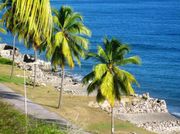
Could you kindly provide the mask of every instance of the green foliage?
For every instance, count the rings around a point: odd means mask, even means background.
[[[82,16],[78,13],[73,11],[71,7],[66,6],[62,6],[59,11],[56,9],[53,10],[54,16],[53,15],[54,27],[54,34],[52,40],[52,44],[48,46],[47,55],[47,57],[52,60],[51,61],[54,66],[58,66],[59,64],[63,69],[66,63],[72,68],[74,67],[74,60],[75,62],[75,59],[80,66],[80,57],[82,57],[86,54],[83,52],[88,49],[88,45],[89,41],[86,37],[90,36],[91,34],[90,30],[85,26],[84,25],[82,21],[83,20]]]
[[[21,113],[16,110],[9,105],[0,101],[0,121],[0,133],[7,134],[21,134],[26,133],[26,126],[26,122],[24,114]],[[57,125],[53,124],[48,124],[42,121],[36,120],[37,119],[28,118],[28,124],[27,128],[28,132],[27,133],[30,134],[65,134],[65,132],[61,131],[59,127]]]
[[[0,57],[0,64],[3,64],[12,65],[12,61],[8,59]]]
[[[104,96],[108,101],[111,105],[114,105],[115,98],[114,100],[115,96],[115,92],[114,85],[113,76],[108,70],[106,74],[104,77],[100,86],[100,90],[102,94],[102,96]]]
[[[26,31],[25,35],[26,37],[30,35],[33,40],[36,40],[38,36],[39,39],[41,34],[41,37],[42,35],[44,39],[48,41],[49,40],[50,41],[52,30],[52,17],[51,12],[50,1],[48,0],[3,0],[3,3],[1,3],[1,9],[6,8],[7,10],[3,15],[5,19],[5,24],[8,28],[9,23],[12,27],[11,30],[15,28],[16,29],[18,29],[14,27],[21,27],[18,32],[20,33],[21,32]]]
[[[128,45],[123,44],[117,40],[115,39],[109,40],[105,38],[103,43],[104,47],[98,46],[98,50],[97,54],[89,52],[87,55],[86,59],[91,58],[96,59],[99,63],[98,65],[97,63],[93,69],[93,71],[83,78],[82,82],[86,85],[89,81],[90,82],[89,86],[87,88],[88,94],[94,91],[95,90],[97,90],[97,97],[96,97],[98,102],[101,101],[108,100],[111,106],[114,106],[115,99],[120,100],[122,95],[123,96],[128,96],[134,94],[134,89],[133,91],[132,84],[134,83],[138,85],[139,87],[139,85],[134,76],[130,73],[121,69],[117,66],[123,66],[129,64],[140,64],[140,58],[137,56],[133,56],[128,58],[125,56],[130,50],[128,46]]]
[[[46,45],[50,43],[52,31],[52,25],[53,25],[50,5],[50,1],[48,0],[35,0],[37,1],[31,0],[3,0],[3,4],[2,2],[0,6],[1,9],[6,8],[3,13],[2,18],[3,23],[9,33],[10,32],[15,36],[17,36],[19,40],[23,40],[26,47],[28,48],[32,48],[32,46],[35,50],[39,50],[40,52],[45,51]]]

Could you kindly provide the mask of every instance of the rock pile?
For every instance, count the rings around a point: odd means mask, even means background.
[[[24,55],[19,52],[17,48],[16,50],[15,59],[16,66],[21,69],[24,70],[24,69],[27,70],[28,73],[25,74],[29,77],[27,77],[29,80],[27,84],[29,85],[33,85],[34,79],[35,65],[36,67],[36,81],[35,85],[38,86],[43,86],[50,85],[54,86],[58,91],[61,80],[60,74],[57,72],[52,73],[51,70],[52,70],[50,62],[42,61],[44,60],[37,59],[36,64],[34,61],[33,63],[34,59],[32,56],[26,54]],[[87,93],[83,91],[82,90],[82,86],[77,80],[73,79],[73,77],[66,75],[65,74],[64,85],[65,87],[63,92],[68,94],[77,95],[87,95]],[[8,45],[6,44],[1,44],[0,47],[0,56],[1,56],[8,59],[12,59],[12,48],[10,49],[4,49],[7,48],[11,48],[6,46]],[[25,55],[25,59],[24,61],[24,57]],[[70,84],[71,86],[71,87],[69,86]]]
[[[123,99],[121,103],[117,102],[116,101],[115,106],[114,110],[115,114],[126,113],[132,113],[130,114],[139,113],[164,113],[168,112],[165,100],[161,100],[149,97],[149,93],[146,93],[142,95],[136,95],[132,97],[131,98],[124,101]],[[101,104],[96,103],[98,102],[90,102],[89,105],[91,107],[99,107],[105,111],[107,111],[109,114],[111,110],[111,108],[108,102],[106,101],[105,101]]]
[[[160,115],[168,114],[168,111],[165,100],[161,100],[149,97],[149,93],[144,93],[146,94],[131,96],[130,99],[123,99],[121,103],[117,102],[115,104],[114,111],[115,117],[116,117],[121,119],[122,115],[126,115],[127,116],[127,120],[131,121],[132,116],[141,115],[138,117],[141,117],[143,115],[153,115],[162,114]],[[152,120],[146,121],[142,123],[138,122],[139,123],[134,123],[139,127],[141,127],[147,129],[147,130],[155,132],[159,134],[175,134],[180,132],[180,120],[179,120],[175,118],[170,118],[172,119],[162,119]],[[111,108],[108,102],[107,101],[103,101],[105,102],[99,104],[99,103],[91,101],[88,105],[90,107],[96,108],[100,108],[105,111],[109,113],[111,112]],[[146,117],[151,118],[150,116],[145,117],[148,118]]]
[[[158,121],[151,122],[141,123],[143,124],[138,124],[138,127],[142,127],[150,131],[157,132],[155,133],[162,134],[168,134],[170,133],[175,134],[179,132],[180,132],[180,120],[173,120],[169,121],[162,121],[156,122]]]

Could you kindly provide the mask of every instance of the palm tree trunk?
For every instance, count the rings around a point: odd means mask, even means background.
[[[16,36],[15,34],[13,41],[13,56],[12,61],[11,74],[10,79],[12,79],[13,74],[14,70],[14,66],[15,54],[15,44]]]
[[[115,108],[111,107],[111,134],[114,134],[114,109]]]
[[[62,68],[61,71],[61,85],[59,95],[59,99],[58,108],[60,108],[62,103],[62,96],[63,88],[64,74],[64,68]]]
[[[24,104],[25,114],[26,120],[27,118],[27,96],[26,83],[26,73],[25,62],[24,64],[24,97],[25,95],[24,100]]]
[[[25,116],[25,120],[26,124],[25,128],[26,134],[27,134],[28,118],[27,117],[28,112],[27,109],[28,111],[27,106],[27,95],[26,82],[26,65],[24,62],[24,104]]]
[[[35,60],[34,69],[34,77],[33,88],[35,88],[37,76],[36,74],[37,72],[37,64],[36,66],[37,58],[37,52],[38,51],[34,50],[34,56]]]

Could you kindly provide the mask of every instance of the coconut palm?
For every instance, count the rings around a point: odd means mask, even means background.
[[[19,39],[23,39],[26,46],[31,46],[26,44],[31,43],[34,45],[32,45],[35,51],[35,57],[37,57],[37,51],[36,53],[37,48],[41,48],[40,47],[43,42],[49,42],[51,37],[52,23],[51,11],[50,6],[49,0],[39,0],[35,1],[31,0],[20,0],[22,1],[16,0],[3,0],[3,2],[0,7],[1,9],[6,8],[6,11],[3,16],[6,28],[12,33],[14,37],[13,44],[13,61],[11,73],[11,77],[12,77],[14,68],[14,61],[15,47],[15,43],[16,35],[17,35]],[[36,74],[35,72],[34,85],[35,87]]]
[[[52,45],[48,46],[47,55],[49,57],[51,57],[51,61],[53,66],[57,67],[59,65],[61,68],[61,81],[58,108],[61,106],[61,101],[63,88],[64,72],[64,68],[67,63],[72,69],[74,66],[74,61],[75,59],[80,66],[80,57],[84,57],[84,51],[88,49],[88,40],[86,37],[91,35],[91,33],[89,29],[83,24],[83,20],[81,15],[77,12],[73,12],[72,8],[67,6],[62,6],[59,11],[56,9],[53,10],[54,16],[53,15],[54,27],[54,35],[52,41]]]
[[[108,101],[111,107],[111,129],[112,134],[114,134],[114,116],[113,109],[115,101],[116,100],[121,100],[122,96],[128,96],[134,94],[134,89],[133,91],[132,84],[134,83],[138,84],[134,76],[130,73],[122,69],[121,66],[123,66],[129,64],[140,64],[140,60],[138,56],[135,56],[127,58],[125,56],[126,53],[129,52],[129,48],[127,44],[126,46],[116,39],[109,40],[105,38],[103,43],[104,47],[98,46],[98,50],[97,54],[89,52],[87,55],[87,59],[92,58],[98,61],[99,63],[95,65],[92,71],[82,79],[83,84],[88,84],[90,81],[90,83],[87,88],[87,90],[88,94],[92,93],[95,90],[97,90],[97,94],[96,98],[98,102],[102,102],[106,99]]]
[[[33,35],[36,35],[37,33],[44,36],[46,40],[50,40],[52,31],[52,17],[51,13],[50,0],[2,0],[1,3],[0,8],[2,9],[8,7],[10,7],[13,11],[13,16],[17,18],[18,18],[19,22],[22,22],[24,26],[24,29],[27,29],[28,33],[31,33],[32,35],[31,31],[34,30]],[[33,28],[36,27],[36,29]],[[35,36],[32,37],[35,38]]]
[[[13,42],[13,50],[12,65],[10,78],[12,78],[14,69],[15,52],[15,41],[16,37],[15,33],[16,35],[16,30],[18,30],[14,27],[16,27],[17,17],[16,19],[13,15],[13,12],[11,7],[9,3],[11,1],[3,1],[5,2],[1,4],[0,9],[3,10],[6,6],[6,10],[2,16],[2,24],[3,22],[5,26],[7,30],[7,31],[12,33],[14,37]]]

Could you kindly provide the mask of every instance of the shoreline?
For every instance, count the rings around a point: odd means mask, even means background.
[[[170,112],[170,114],[174,116],[179,119],[180,119],[180,115],[178,113],[176,114]]]
[[[155,130],[155,132],[160,132],[153,128],[149,129],[148,128],[149,126],[153,126],[154,124],[153,125],[154,120],[151,120],[151,124],[150,121],[148,119],[152,119],[156,118],[157,119],[156,123],[163,120],[160,119],[166,120],[171,123],[172,120],[179,120],[180,118],[177,118],[167,111],[165,110],[164,112],[150,113],[135,113],[131,114],[127,113],[122,113],[116,118],[127,120],[135,124],[148,130],[154,131]],[[37,72],[37,86],[45,86],[50,84],[50,85],[54,86],[56,90],[59,90],[59,84],[61,79],[57,72],[51,72],[51,67],[50,63],[39,59],[37,61],[38,65]],[[87,96],[86,87],[82,85],[79,81],[73,78],[74,77],[67,74],[66,76],[65,74],[64,87],[64,93],[67,94],[78,96]],[[34,77],[33,71],[34,73],[34,66],[33,64],[29,64],[27,63],[25,68],[24,67],[24,65],[22,61],[23,55],[19,52],[17,52],[16,55],[16,59],[15,61],[18,67],[21,69],[25,69],[29,72],[28,78],[31,79],[32,82]],[[12,50],[3,50],[2,44],[0,44],[0,55],[5,58],[12,59]],[[106,105],[104,110],[101,106],[100,108],[105,111],[110,112],[107,110],[108,106]],[[177,131],[180,132],[180,122],[177,122],[177,124],[179,124]],[[143,119],[148,118],[146,121],[147,122],[143,122]],[[89,96],[93,96],[96,94],[93,94]],[[167,109],[166,104],[165,105],[165,109]],[[149,123],[148,127],[147,124],[147,123]],[[17,77],[21,77],[23,76],[19,76]],[[33,83],[29,83],[27,84],[31,84]],[[154,100],[157,98],[153,98]],[[145,117],[142,118],[142,115],[143,116]],[[175,131],[174,129],[171,131]],[[170,127],[173,128],[173,127],[174,126]],[[163,134],[163,130],[162,133]]]

